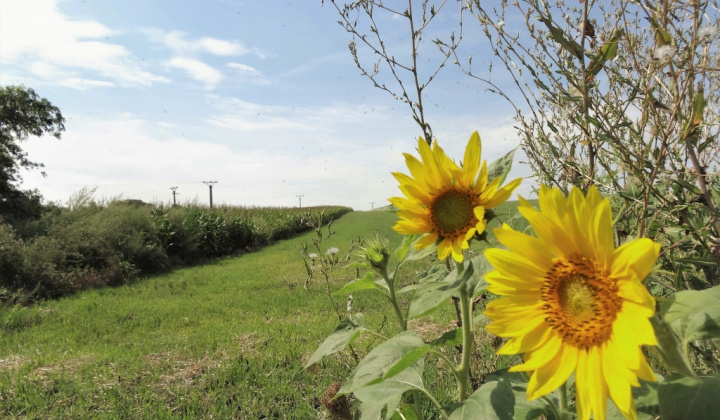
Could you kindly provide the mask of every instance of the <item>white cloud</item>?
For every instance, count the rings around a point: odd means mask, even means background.
[[[0,63],[12,64],[21,69],[29,67],[36,77],[43,83],[79,87],[75,80],[104,78],[104,81],[88,81],[83,85],[106,86],[120,85],[125,86],[149,86],[155,83],[170,81],[165,78],[144,70],[136,59],[123,46],[99,40],[119,33],[95,21],[72,20],[60,13],[54,0],[24,0],[2,2],[0,14]]]
[[[176,57],[170,60],[169,65],[171,67],[181,69],[187,72],[192,78],[202,82],[206,85],[206,88],[211,89],[217,85],[224,77],[221,72],[206,64],[198,60],[188,58]]]
[[[258,85],[270,85],[271,83],[262,73],[254,67],[239,63],[232,62],[225,65],[234,70],[234,79],[239,81],[241,83],[246,83]]]
[[[242,42],[235,40],[226,40],[205,36],[195,39],[189,39],[188,35],[182,31],[165,31],[153,28],[151,29],[144,29],[143,32],[152,40],[165,46],[173,51],[176,55],[185,56],[190,56],[200,54],[209,54],[217,56],[241,56],[249,54],[254,55],[260,58],[267,58],[273,54],[254,47],[247,47]]]

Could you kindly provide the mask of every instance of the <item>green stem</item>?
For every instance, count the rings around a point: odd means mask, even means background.
[[[553,401],[549,398],[547,396],[543,396],[539,398],[544,401],[551,410],[556,419],[561,420],[565,420],[565,418],[563,415],[562,410],[559,411],[557,407]]]
[[[397,300],[397,296],[395,290],[394,283],[394,279],[391,281],[385,269],[381,274],[384,278],[389,287],[389,293],[388,298],[393,306],[394,309],[401,327],[403,331],[407,331],[407,319],[403,316],[402,311]]]
[[[658,342],[658,346],[665,362],[668,368],[674,371],[689,377],[696,378],[696,375],[691,366],[687,358],[686,352],[682,351],[674,333],[667,323],[654,316],[650,320],[655,332]]]
[[[467,398],[469,391],[469,383],[470,361],[473,351],[474,340],[472,328],[472,308],[468,291],[467,282],[459,288],[460,299],[461,317],[463,337],[461,361],[455,370],[459,379],[458,388],[458,395],[460,403]],[[458,263],[456,268],[460,274],[464,268],[462,263]]]
[[[422,393],[426,395],[439,411],[443,419],[449,419],[448,415],[443,408],[443,407],[433,396],[433,395],[423,388],[418,388],[413,390],[414,393]]]

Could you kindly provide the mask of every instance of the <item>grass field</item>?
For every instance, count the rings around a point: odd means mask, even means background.
[[[31,307],[0,308],[0,417],[38,418],[257,418],[300,419],[327,418],[318,400],[331,382],[343,380],[355,364],[349,356],[341,354],[324,360],[318,370],[306,371],[301,368],[322,340],[333,330],[338,321],[320,284],[313,284],[310,292],[303,288],[306,275],[299,249],[312,236],[312,232],[239,257],[222,259],[202,266],[178,270],[122,287],[91,290],[61,300],[44,302]],[[338,247],[341,254],[348,249],[350,240],[380,232],[390,237],[393,250],[401,238],[390,229],[396,220],[394,212],[351,212],[332,225],[336,233],[325,245]],[[353,312],[363,312],[369,328],[380,328],[387,336],[394,334],[392,312],[378,293],[360,292],[354,295]],[[449,303],[446,309],[410,326],[433,339],[454,319],[454,308]],[[481,372],[496,362],[480,333],[476,369]],[[426,380],[429,386],[452,389],[442,371],[429,369]],[[333,287],[338,288],[356,276],[354,268],[336,272]],[[425,261],[406,269],[405,281],[410,281],[434,261]],[[365,354],[373,343],[368,339],[358,341],[357,352]]]

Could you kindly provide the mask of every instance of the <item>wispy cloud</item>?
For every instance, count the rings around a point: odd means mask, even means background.
[[[247,47],[242,42],[235,40],[226,40],[205,36],[191,40],[187,33],[180,31],[165,31],[153,28],[151,29],[144,29],[143,32],[153,41],[162,44],[173,51],[176,55],[185,56],[201,54],[208,54],[216,56],[241,56],[249,54],[262,58],[267,58],[273,54],[254,47]]]
[[[268,85],[272,83],[257,69],[251,66],[240,63],[231,62],[226,64],[226,66],[234,71],[235,75],[239,77],[241,80],[243,82],[260,85]]]
[[[4,63],[5,73],[22,72],[33,66],[33,73],[40,83],[61,85],[77,88],[83,84],[77,82],[88,79],[84,86],[149,86],[156,83],[167,83],[168,79],[145,70],[138,60],[124,46],[105,41],[110,36],[119,33],[100,23],[87,20],[74,20],[60,13],[57,7],[57,0],[26,0],[11,2],[3,2],[0,17],[0,63]]]
[[[194,79],[204,83],[207,89],[213,89],[224,77],[222,73],[210,66],[198,60],[180,57],[176,57],[170,60],[169,65],[171,67],[181,69],[188,73],[188,75]]]

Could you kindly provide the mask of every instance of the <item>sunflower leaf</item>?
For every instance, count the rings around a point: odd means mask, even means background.
[[[368,271],[364,277],[352,281],[348,283],[339,290],[332,293],[332,295],[336,296],[340,296],[347,295],[353,292],[360,290],[376,289],[380,290],[375,282],[374,276],[372,272]]]
[[[375,384],[363,387],[354,392],[355,398],[361,402],[359,409],[361,420],[374,420],[395,418],[394,416],[398,407],[402,411],[401,401],[402,395],[405,391],[416,389],[420,390],[424,388],[422,380],[422,372],[424,368],[424,364],[423,360],[419,360],[408,368],[391,378]]]
[[[712,376],[698,379],[684,376],[679,376],[659,384],[658,394],[660,407],[660,416],[664,419],[680,418],[695,419],[715,419],[720,411],[720,400],[718,396],[720,392],[720,375]]]
[[[700,339],[711,339],[720,337],[720,285],[709,289],[698,291],[691,290],[678,292],[671,296],[670,300],[662,302],[661,311],[663,318],[673,329],[685,343]]]
[[[361,388],[385,382],[393,379],[403,381],[407,379],[404,374],[408,370],[415,370],[419,367],[421,373],[422,367],[418,365],[420,357],[429,350],[429,346],[415,332],[407,331],[399,334],[377,346],[360,362],[338,393],[342,394],[355,393],[356,397],[361,398],[358,392]],[[403,388],[397,384],[388,385]],[[411,363],[414,368],[407,369]]]
[[[537,418],[542,415],[549,419],[555,419],[552,410],[543,399],[528,401],[526,395],[527,383],[523,374],[519,373],[511,373],[506,370],[494,372],[487,376],[487,381],[467,399],[450,407],[450,413],[449,420],[493,419],[516,419]],[[557,400],[551,393],[548,397],[552,400]]]
[[[305,365],[305,368],[307,368],[320,360],[324,357],[342,350],[356,339],[362,331],[367,330],[364,326],[364,317],[359,313],[352,318],[343,320],[335,329],[332,334],[325,339]]]
[[[461,286],[472,278],[474,272],[471,260],[462,272],[454,270],[446,276],[444,280],[440,281],[432,281],[424,282],[418,290],[410,304],[408,312],[408,319],[417,318],[433,312],[450,299],[458,290]]]
[[[500,181],[499,185],[502,185],[511,169],[515,151],[518,149],[516,148],[509,152],[505,155],[499,158],[488,165],[488,181],[492,181],[494,179],[499,177]]]
[[[487,260],[484,253],[470,259],[473,267],[473,275],[468,284],[468,288],[472,293],[472,298],[476,297],[484,291],[488,285],[483,276],[493,269],[492,265]]]

